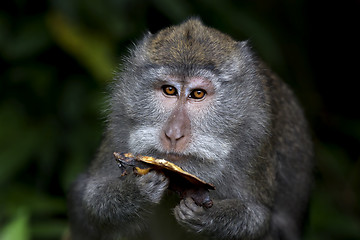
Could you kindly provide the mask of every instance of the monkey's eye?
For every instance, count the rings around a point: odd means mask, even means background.
[[[206,91],[201,89],[196,89],[194,90],[190,93],[189,98],[197,99],[201,99],[204,98],[205,94],[206,96]]]
[[[172,96],[177,95],[177,91],[175,87],[169,85],[165,85],[162,87],[164,94]]]

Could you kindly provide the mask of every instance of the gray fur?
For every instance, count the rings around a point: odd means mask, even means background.
[[[76,180],[69,194],[69,210],[72,239],[118,239],[122,237],[152,239],[208,239],[300,239],[310,191],[312,160],[312,146],[303,114],[293,94],[252,52],[247,42],[235,42],[227,36],[213,29],[205,27],[200,21],[192,19],[178,26],[166,29],[155,35],[148,34],[130,53],[125,62],[123,71],[114,79],[110,99],[110,111],[106,133],[98,154],[87,171]],[[212,103],[194,115],[189,116],[191,124],[191,140],[184,152],[170,152],[164,149],[159,140],[163,125],[170,115],[156,98],[155,89],[162,85],[167,76],[177,76],[183,78],[200,76],[210,80],[216,89]],[[127,175],[122,178],[112,155],[114,151],[129,152],[163,158],[171,154],[182,157],[175,163],[185,170],[217,186],[210,194],[214,202],[213,207],[206,209],[198,206],[190,199],[176,200],[172,206],[166,199],[174,199],[166,191],[168,180],[161,174],[155,172],[142,176]],[[160,221],[167,221],[167,229],[176,229],[180,234],[167,237],[165,229],[157,231]],[[163,44],[174,44],[167,52]],[[164,218],[163,210],[167,212],[169,218]],[[173,210],[174,217],[170,213],[169,205]]]

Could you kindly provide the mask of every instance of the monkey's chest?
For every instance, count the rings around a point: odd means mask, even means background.
[[[174,207],[178,204],[180,200],[178,196],[172,192],[168,191],[165,195],[160,204],[153,209],[153,213],[148,220],[148,229],[139,236],[133,240],[181,240],[204,240],[207,238],[202,238],[198,235],[190,233],[176,221],[173,212]]]

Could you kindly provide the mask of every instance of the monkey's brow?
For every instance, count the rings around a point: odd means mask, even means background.
[[[219,76],[222,72],[214,66],[216,65],[208,64],[204,65],[194,64],[186,64],[174,65],[170,64],[166,65],[161,65],[149,62],[142,66],[141,65],[141,69],[145,72],[150,73],[155,77],[156,76],[167,76],[171,75],[181,77],[185,77],[183,78],[194,76]]]

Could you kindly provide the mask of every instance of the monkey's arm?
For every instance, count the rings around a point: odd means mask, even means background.
[[[110,151],[110,154],[103,154],[96,159],[88,172],[80,176],[76,181],[70,191],[69,196],[71,231],[72,239],[102,239],[105,235],[107,239],[114,239],[121,231],[121,236],[130,234],[142,228],[144,224],[144,218],[154,204],[158,204],[168,186],[168,179],[163,175],[156,172],[151,172],[143,176],[136,176],[132,173],[122,177]]]
[[[175,215],[179,223],[194,230],[196,232],[205,234],[213,237],[216,239],[256,239],[267,231],[270,217],[270,210],[264,205],[244,201],[237,199],[229,199],[217,201],[214,201],[212,208],[207,209],[197,206],[192,199],[186,198],[174,209]]]

